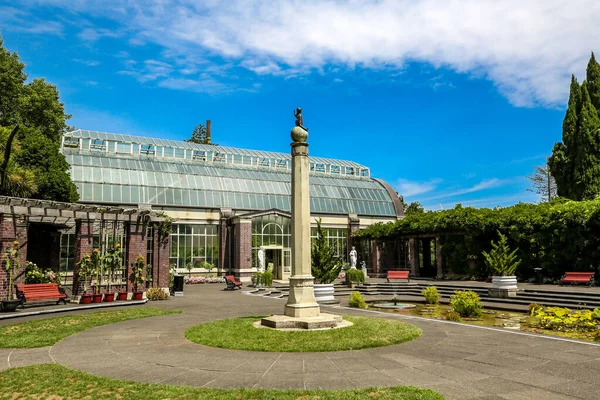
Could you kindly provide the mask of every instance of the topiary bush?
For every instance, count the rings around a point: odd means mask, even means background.
[[[450,303],[454,311],[458,313],[461,317],[474,318],[478,318],[482,316],[482,307],[480,302],[480,298],[478,294],[472,291],[455,291],[455,294],[451,296]]]
[[[425,298],[425,302],[428,304],[438,304],[440,299],[440,295],[436,287],[434,286],[430,286],[426,288],[424,288],[421,292],[422,294]]]
[[[266,270],[262,275],[262,280],[263,284],[267,287],[271,287],[274,278],[273,274],[270,270]]]
[[[348,269],[345,273],[345,278],[347,282],[352,283],[364,283],[365,281],[364,272],[363,274],[362,270],[356,269]]]
[[[446,314],[445,319],[449,321],[459,322],[461,321],[460,314],[454,311],[448,311]]]
[[[359,292],[355,291],[351,293],[351,294],[349,302],[350,307],[363,308],[367,308],[367,305],[363,295]]]

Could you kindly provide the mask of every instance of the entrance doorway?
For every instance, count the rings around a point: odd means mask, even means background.
[[[274,278],[280,280],[284,280],[288,279],[291,273],[291,249],[285,248],[282,246],[263,246],[265,253],[265,267],[269,267],[271,263],[273,266],[273,270]]]

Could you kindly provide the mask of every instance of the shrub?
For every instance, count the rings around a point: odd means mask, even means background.
[[[461,321],[460,314],[456,312],[452,311],[448,311],[446,314],[446,320],[451,321],[459,322]]]
[[[215,278],[213,277],[209,278],[205,277],[184,277],[184,283],[187,284],[198,284],[219,283],[223,283],[223,278],[219,277]]]
[[[351,294],[349,302],[350,307],[363,308],[367,308],[366,302],[363,295],[359,292],[354,290]]]
[[[535,315],[539,310],[543,310],[543,306],[537,303],[531,303],[528,308],[528,314],[531,316]]]
[[[499,276],[513,276],[517,268],[521,262],[516,255],[518,248],[511,252],[507,241],[507,237],[498,231],[498,234],[500,238],[496,244],[493,240],[491,243],[492,249],[488,254],[485,250],[482,254],[484,256],[486,264],[493,274]]]
[[[421,293],[425,298],[426,303],[429,304],[438,304],[440,299],[440,296],[436,287],[434,286],[430,286],[428,287],[423,289]]]
[[[455,291],[455,295],[451,296],[450,303],[454,311],[458,313],[462,317],[467,317],[472,318],[477,317],[481,317],[482,313],[482,308],[478,294],[472,291]]]
[[[251,279],[254,286],[263,286],[268,287],[272,286],[272,284],[274,277],[272,272],[268,270],[264,271],[266,272],[258,272],[253,274]]]
[[[588,310],[580,310],[574,311],[567,308],[555,307],[551,307],[543,308],[541,307],[534,310],[532,315],[535,319],[532,321],[532,325],[545,329],[558,331],[571,332],[588,332],[597,330],[597,322],[594,317],[595,312]]]
[[[169,298],[169,294],[159,288],[153,287],[148,289],[146,293],[146,297],[150,300],[154,301],[157,300],[164,300]]]
[[[330,247],[327,237],[327,230],[321,227],[321,219],[317,219],[317,237],[312,241],[311,250],[311,273],[315,279],[315,283],[326,284],[332,283],[338,276],[342,267],[342,262],[333,247]]]
[[[362,283],[364,283],[365,279],[364,274],[362,270],[356,269],[348,269],[345,273],[345,278],[347,282]]]

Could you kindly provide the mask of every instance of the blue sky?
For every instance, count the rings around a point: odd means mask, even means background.
[[[430,209],[450,208],[457,204],[491,207],[537,201],[537,196],[526,191],[529,186],[526,176],[550,154],[553,145],[560,137],[571,72],[582,79],[590,52],[598,44],[596,22],[600,14],[598,1],[517,0],[459,0],[295,1],[193,1],[189,0],[117,1],[0,0],[0,28],[7,48],[18,52],[30,77],[43,77],[58,86],[67,111],[73,115],[71,124],[84,129],[186,140],[195,124],[211,119],[214,141],[222,145],[288,152],[294,107],[302,106],[312,155],[353,160],[371,167],[372,176],[386,180],[410,201],[419,201]]]

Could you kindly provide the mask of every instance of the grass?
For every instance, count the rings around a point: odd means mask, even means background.
[[[373,388],[342,390],[271,390],[249,389],[220,389],[140,383],[99,377],[73,370],[57,364],[43,364],[4,370],[0,376],[0,398],[19,399],[23,398],[60,400],[65,399],[136,399],[149,400],[168,399],[172,400],[207,399],[215,400],[228,399],[245,400],[243,399],[264,400],[278,399],[285,400],[307,400],[360,399],[383,400],[391,399],[418,400],[444,400],[441,395],[431,390],[402,386],[383,388]]]
[[[69,336],[87,329],[107,324],[135,319],[179,313],[179,311],[171,311],[154,308],[131,308],[123,310],[98,312],[50,318],[9,325],[0,326],[0,348],[30,348],[50,346]]]
[[[412,340],[420,336],[422,332],[420,328],[403,322],[376,318],[358,317],[348,317],[344,319],[354,323],[353,326],[339,329],[310,331],[280,331],[264,328],[256,328],[251,325],[262,317],[254,317],[234,318],[215,321],[194,326],[185,332],[185,337],[190,341],[212,347],[254,351],[275,352],[314,352],[352,350],[393,345]]]

